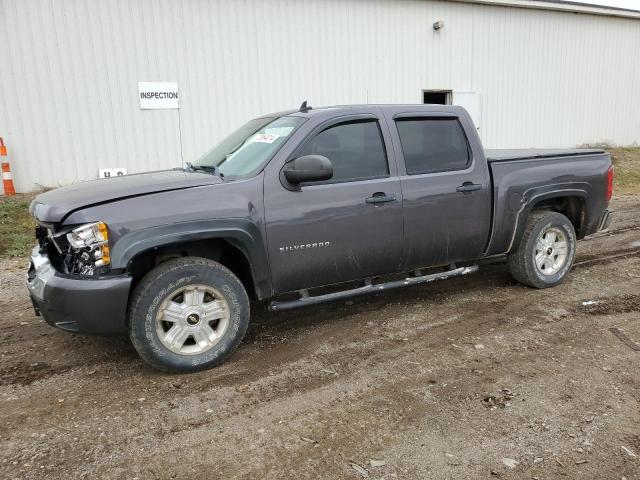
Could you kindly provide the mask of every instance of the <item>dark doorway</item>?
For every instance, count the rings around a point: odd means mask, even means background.
[[[444,90],[440,90],[436,91],[425,90],[423,93],[423,104],[432,104],[451,105],[451,91]]]

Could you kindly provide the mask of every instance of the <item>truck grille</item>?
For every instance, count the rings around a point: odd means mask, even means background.
[[[38,244],[41,248],[45,248],[45,241],[48,235],[47,229],[39,225],[35,227],[35,234]]]
[[[65,271],[64,262],[65,255],[58,249],[54,243],[54,241],[49,235],[49,231],[44,225],[37,225],[35,228],[35,236],[41,252],[46,254],[49,258],[53,267],[57,270],[63,272]]]

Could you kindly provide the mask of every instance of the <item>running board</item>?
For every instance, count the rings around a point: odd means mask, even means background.
[[[272,301],[269,305],[269,309],[273,311],[281,311],[346,298],[408,286],[431,282],[437,280],[441,280],[473,273],[478,270],[478,265],[456,268],[443,272],[425,275],[421,275],[374,285],[369,278],[364,286],[322,295],[310,296],[307,290],[301,290],[299,299],[288,301]]]

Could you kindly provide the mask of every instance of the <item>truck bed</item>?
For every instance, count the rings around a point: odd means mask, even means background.
[[[499,254],[511,250],[517,230],[528,213],[527,208],[541,199],[553,197],[558,192],[562,192],[563,196],[574,196],[584,203],[584,218],[576,233],[579,239],[597,230],[600,221],[606,205],[605,199],[607,170],[611,164],[610,155],[601,149],[515,149],[493,150],[485,150],[492,182],[494,203],[492,233],[487,255]]]
[[[495,162],[511,161],[537,159],[580,156],[582,155],[601,154],[606,152],[601,149],[485,149],[485,155],[488,161]]]

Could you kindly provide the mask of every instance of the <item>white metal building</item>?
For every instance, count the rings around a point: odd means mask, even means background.
[[[486,147],[566,147],[602,141],[624,145],[640,141],[640,13],[557,1],[501,0],[453,1],[405,0],[0,0],[0,134],[8,148],[17,191],[28,191],[41,186],[56,186],[97,177],[99,167],[125,167],[129,173],[176,166],[195,158],[244,121],[259,114],[297,107],[305,98],[314,106],[351,103],[421,103],[425,100],[455,102],[469,107]],[[141,110],[138,81],[177,82],[180,109]]]

